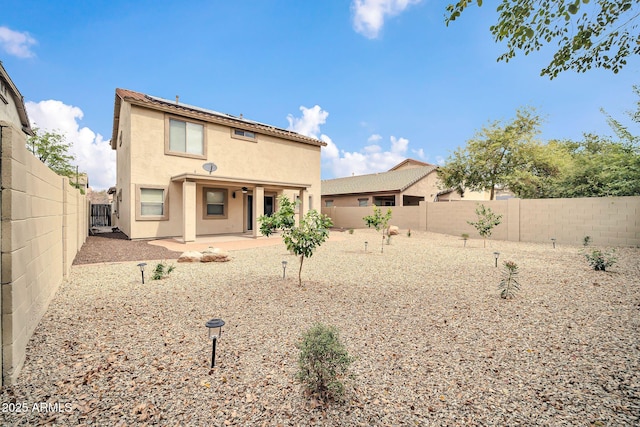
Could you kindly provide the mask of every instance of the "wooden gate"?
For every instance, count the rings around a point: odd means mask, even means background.
[[[90,216],[91,223],[90,227],[100,227],[111,226],[111,204],[91,204],[91,218]]]

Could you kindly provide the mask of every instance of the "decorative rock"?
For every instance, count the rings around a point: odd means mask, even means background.
[[[388,231],[388,235],[392,236],[393,235],[398,235],[399,233],[399,227],[397,226],[389,226]]]
[[[229,261],[228,253],[222,251],[218,248],[212,248],[210,247],[202,252],[201,262],[225,262]]]
[[[195,251],[187,251],[183,253],[180,256],[177,261],[178,263],[189,262],[200,262],[202,257],[202,253]]]

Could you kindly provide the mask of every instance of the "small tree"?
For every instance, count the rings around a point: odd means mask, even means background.
[[[516,263],[512,261],[506,261],[504,264],[504,269],[502,273],[502,279],[499,284],[500,296],[504,299],[509,299],[514,297],[517,292],[521,288],[515,277],[518,275],[518,267]]]
[[[332,326],[327,327],[321,324],[316,324],[304,333],[301,340],[297,346],[300,350],[298,365],[297,379],[303,382],[309,392],[317,394],[323,400],[330,398],[340,398],[344,392],[344,386],[341,380],[346,373],[353,360],[339,339],[338,330]]]
[[[290,201],[289,198],[284,195],[280,195],[277,200],[279,208],[276,212],[271,215],[263,215],[258,218],[260,225],[260,230],[262,234],[268,237],[269,236],[279,229],[283,231],[292,229],[295,225],[295,212],[296,202]]]
[[[295,203],[290,201],[285,195],[278,197],[280,209],[270,216],[261,216],[258,220],[260,223],[260,229],[263,234],[267,236],[271,234],[277,229],[281,229],[283,240],[288,250],[300,258],[299,277],[299,284],[301,287],[301,273],[304,259],[312,256],[315,249],[325,242],[329,234],[329,229],[333,224],[331,219],[327,216],[321,214],[315,210],[309,210],[296,228],[295,223]]]
[[[484,240],[484,247],[486,247],[486,239],[491,236],[493,228],[500,224],[501,222],[502,215],[498,215],[494,213],[491,209],[486,207],[481,203],[476,209],[476,213],[478,217],[478,221],[476,222],[467,221],[467,223],[475,227],[480,235]]]
[[[327,240],[329,233],[329,229],[333,224],[331,219],[327,216],[321,214],[315,210],[309,210],[298,227],[294,227],[283,232],[283,239],[287,249],[291,251],[296,255],[300,257],[299,276],[299,284],[301,287],[301,273],[304,259],[312,256],[316,248]]]
[[[382,215],[382,210],[377,206],[373,206],[374,212],[372,215],[370,215],[362,218],[369,229],[372,225],[378,232],[382,232],[382,240],[381,253],[383,252],[385,235],[384,236],[384,231],[387,229],[389,220],[391,219],[392,213],[391,207],[387,210],[386,214]]]

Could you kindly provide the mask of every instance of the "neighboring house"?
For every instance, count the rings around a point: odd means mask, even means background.
[[[23,98],[0,61],[0,122],[5,122],[2,126],[6,126],[10,124],[21,130],[28,136],[32,136],[33,134],[27,114]]]
[[[437,178],[437,166],[412,159],[406,159],[386,172],[341,178],[326,180],[322,180],[322,207],[372,206],[418,206],[420,201],[432,202],[438,193]]]
[[[465,200],[482,201],[489,201],[491,192],[489,190],[481,191],[477,191],[465,190],[463,195],[460,195],[457,190],[451,189],[438,192],[435,202],[445,202]],[[495,196],[495,200],[505,200],[510,198],[514,198],[514,194],[509,190],[505,188],[496,186],[494,190]]]
[[[254,236],[260,235],[257,217],[277,210],[277,195],[284,194],[299,201],[299,216],[320,202],[320,153],[323,142],[294,132],[234,116],[184,104],[155,97],[124,89],[116,89],[113,128],[111,147],[117,152],[117,180],[114,197],[114,224],[131,239],[177,237],[186,242],[195,240],[196,236],[235,233],[250,233]]]

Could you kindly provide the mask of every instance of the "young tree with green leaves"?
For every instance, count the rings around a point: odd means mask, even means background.
[[[548,66],[541,70],[541,75],[546,75],[553,79],[561,72],[571,69],[581,73],[593,68],[611,69],[616,74],[626,63],[627,57],[640,54],[640,34],[638,30],[639,13],[637,0],[543,0],[502,0],[497,7],[498,21],[489,28],[496,42],[507,42],[507,51],[498,57],[498,61],[508,61],[516,56],[516,51],[521,51],[526,55],[539,50],[544,46],[553,42],[557,45],[557,50]],[[446,7],[447,13],[445,21],[447,25],[458,19],[468,6],[476,3],[479,7],[483,4],[482,0],[459,0],[454,4],[450,4]]]
[[[66,142],[65,136],[59,133],[50,131],[44,131],[38,127],[33,127],[33,136],[30,136],[27,141],[27,149],[35,156],[57,174],[71,178],[76,174],[76,167],[72,166],[71,162],[75,161],[75,156],[69,153],[72,144]]]
[[[315,251],[321,244],[325,242],[329,235],[329,229],[333,224],[331,219],[327,216],[321,214],[315,210],[308,211],[297,226],[295,226],[295,203],[290,201],[286,196],[283,195],[278,198],[279,204],[279,210],[270,216],[261,216],[258,220],[260,223],[260,229],[263,234],[267,236],[271,234],[277,229],[281,229],[283,240],[288,250],[295,255],[300,257],[299,276],[299,285],[301,286],[301,275],[304,259],[312,256]]]
[[[481,203],[476,209],[476,214],[479,219],[475,222],[467,221],[467,223],[475,227],[480,235],[484,240],[483,247],[486,247],[486,239],[491,236],[493,228],[499,225],[501,222],[502,215],[495,214],[491,209],[486,207]]]
[[[381,253],[383,253],[384,245],[384,240],[385,238],[384,233],[388,226],[389,220],[391,219],[392,213],[391,208],[388,208],[387,212],[383,215],[381,210],[378,206],[374,206],[373,209],[374,210],[373,214],[362,218],[369,229],[372,225],[378,232],[382,232],[382,240]]]

